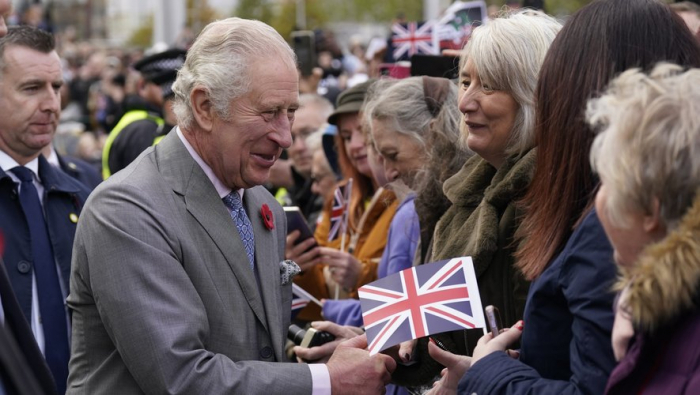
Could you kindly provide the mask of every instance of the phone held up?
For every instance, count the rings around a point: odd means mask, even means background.
[[[298,60],[298,65],[301,72],[302,76],[310,76],[313,69],[316,65],[315,36],[313,31],[308,31],[295,31],[291,33],[291,35],[293,42],[293,48]]]
[[[485,307],[486,320],[490,330],[493,336],[494,337],[498,336],[502,328],[502,324],[500,316],[499,311],[495,306],[490,305]]]
[[[310,238],[313,238],[313,233],[308,225],[307,221],[303,214],[298,206],[287,206],[282,208],[284,209],[287,221],[287,234],[299,229],[300,235],[295,244],[295,245],[300,243]]]

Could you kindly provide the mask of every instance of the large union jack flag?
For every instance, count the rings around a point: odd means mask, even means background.
[[[339,186],[335,189],[333,203],[330,215],[330,229],[328,237],[328,242],[335,240],[340,235],[346,232],[345,226],[346,222],[345,217],[347,214],[349,199],[349,192],[351,188],[351,183],[349,183],[344,186]]]
[[[393,46],[393,56],[394,60],[410,60],[410,57],[417,53],[428,54],[438,54],[433,43],[433,22],[429,21],[424,23],[412,22],[405,24],[396,23],[392,27],[391,45]]]
[[[374,354],[387,348],[405,341],[447,331],[486,327],[473,264],[470,257],[463,257],[412,267],[359,288],[359,293],[370,354]]]

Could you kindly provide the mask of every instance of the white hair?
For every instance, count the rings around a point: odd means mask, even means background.
[[[364,106],[363,117],[363,124],[371,129],[373,119],[385,123],[389,128],[414,139],[427,149],[427,141],[431,138],[430,133],[442,134],[444,138],[457,144],[459,137],[459,125],[461,117],[458,107],[457,96],[457,88],[453,83],[449,83],[449,89],[437,115],[434,117],[427,106],[422,77],[411,77],[406,79],[396,80],[386,79],[377,81],[372,87]]]
[[[587,109],[588,122],[600,131],[591,148],[591,162],[607,189],[607,214],[612,222],[622,227],[628,226],[629,215],[633,213],[651,213],[655,199],[659,201],[660,217],[669,230],[675,227],[692,203],[700,184],[700,89],[700,70],[694,69],[684,72],[680,66],[665,63],[658,65],[648,76],[637,69],[628,70],[612,81],[610,86],[600,98],[590,100]]]
[[[307,107],[314,107],[318,113],[321,118],[325,121],[330,116],[334,109],[333,104],[327,99],[317,94],[311,93],[305,93],[300,95],[299,96],[299,104],[300,108]]]
[[[465,48],[461,59],[460,70],[465,66],[467,60],[471,60],[483,86],[509,93],[518,104],[519,108],[506,153],[507,155],[522,154],[534,146],[535,111],[536,107],[535,94],[540,67],[551,44],[562,26],[558,21],[540,11],[522,10],[514,13],[506,13],[475,29]],[[463,138],[468,133],[462,122]]]
[[[306,138],[305,142],[308,150],[312,153],[323,149],[322,144],[322,137],[324,132],[329,125],[325,122],[319,129],[315,131]]]
[[[180,126],[186,129],[192,127],[193,117],[190,95],[194,89],[203,88],[208,94],[214,109],[221,118],[227,120],[231,118],[229,111],[231,101],[248,93],[252,82],[249,77],[249,66],[256,60],[265,59],[286,61],[292,65],[296,65],[296,58],[293,51],[281,36],[271,27],[259,21],[236,18],[230,18],[211,23],[204,28],[188,51],[186,60],[179,72],[172,88],[175,95],[173,108]]]

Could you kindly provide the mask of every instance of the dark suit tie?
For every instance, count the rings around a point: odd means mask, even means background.
[[[68,345],[68,339],[66,313],[58,275],[47,227],[37,190],[34,186],[32,172],[28,168],[21,166],[10,170],[21,180],[20,199],[30,232],[34,271],[36,279],[40,312],[45,341],[45,358],[56,382],[59,393],[65,393],[68,373],[68,364],[70,353]],[[27,317],[29,321],[32,317]]]
[[[235,223],[244,246],[251,266],[254,270],[254,234],[252,226],[243,206],[240,195],[237,191],[233,191],[222,199],[229,210],[231,216]]]

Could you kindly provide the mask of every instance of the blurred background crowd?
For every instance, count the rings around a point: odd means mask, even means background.
[[[124,114],[134,107],[133,99],[139,95],[139,72],[133,67],[142,57],[174,48],[187,49],[200,29],[211,21],[230,16],[258,19],[271,25],[292,43],[292,31],[311,31],[313,43],[310,47],[315,53],[311,58],[323,73],[301,82],[301,93],[319,93],[334,103],[339,93],[351,86],[382,74],[381,65],[396,62],[387,51],[386,40],[392,36],[391,28],[394,24],[439,19],[451,5],[450,0],[426,0],[373,2],[360,0],[341,1],[282,0],[278,1],[168,0],[13,0],[13,9],[7,19],[8,25],[27,24],[52,32],[56,36],[58,53],[63,61],[65,84],[62,88],[61,122],[54,145],[58,153],[82,159],[92,164],[102,174],[102,152],[107,136]],[[483,3],[483,19],[495,15],[502,6],[537,8],[562,19],[590,1],[536,0],[491,0]],[[689,23],[700,24],[693,12],[687,12]],[[478,19],[471,15],[471,25]]]

